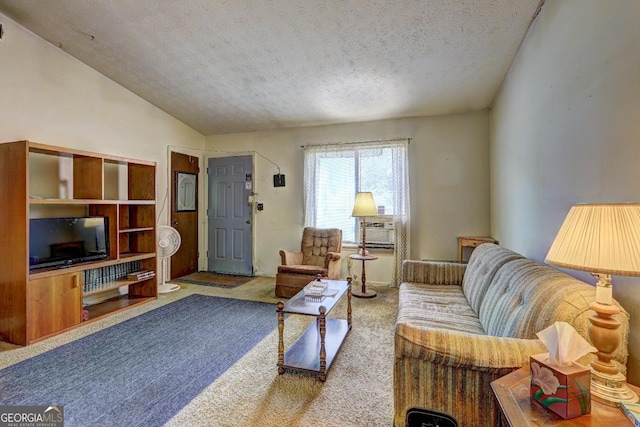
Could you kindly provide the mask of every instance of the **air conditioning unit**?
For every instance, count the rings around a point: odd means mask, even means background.
[[[393,249],[395,239],[393,218],[390,216],[379,216],[375,217],[365,217],[366,233],[366,244],[367,248],[376,248]],[[362,230],[363,222],[360,217],[358,220],[358,241],[361,246],[362,240]]]

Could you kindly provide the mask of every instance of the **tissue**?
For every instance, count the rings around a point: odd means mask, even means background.
[[[530,356],[530,368],[531,372],[530,385],[530,394],[535,401],[566,419],[574,418],[589,413],[591,409],[590,382],[590,369],[575,362],[578,359],[591,352],[597,352],[596,348],[591,345],[570,325],[564,322],[557,322],[536,334],[548,350],[548,353],[539,354]]]
[[[549,364],[553,366],[568,366],[588,353],[599,351],[595,347],[590,344],[569,324],[565,322],[555,322],[554,324],[541,331],[536,334],[548,350],[549,354]]]

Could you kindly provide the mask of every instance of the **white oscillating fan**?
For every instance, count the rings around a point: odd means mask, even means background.
[[[179,233],[175,228],[168,226],[158,226],[158,256],[162,258],[162,282],[158,288],[158,293],[167,293],[180,289],[179,285],[165,282],[165,260],[175,254],[180,246],[181,242],[181,238]]]

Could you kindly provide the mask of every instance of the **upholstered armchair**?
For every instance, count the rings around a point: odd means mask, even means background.
[[[322,229],[307,226],[303,231],[301,250],[297,251],[280,250],[281,262],[276,277],[275,293],[277,297],[292,297],[319,274],[330,279],[336,279],[340,278],[342,231],[336,228]]]

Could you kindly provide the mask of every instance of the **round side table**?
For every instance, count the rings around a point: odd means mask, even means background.
[[[361,279],[362,285],[360,290],[356,287],[352,290],[352,294],[354,297],[365,298],[372,298],[376,296],[376,292],[373,290],[366,290],[366,281],[365,262],[368,261],[376,260],[379,258],[377,256],[369,255],[364,255],[357,253],[349,256],[350,259],[362,261],[362,268]]]

